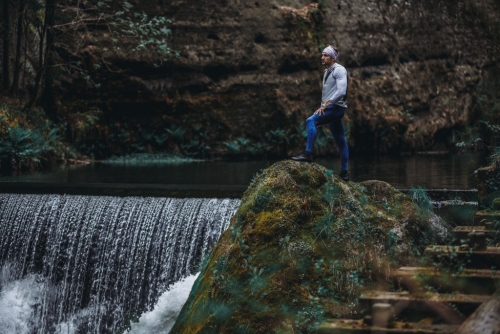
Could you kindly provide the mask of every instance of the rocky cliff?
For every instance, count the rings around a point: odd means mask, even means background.
[[[152,16],[161,15],[172,19],[170,46],[180,54],[162,63],[150,52],[127,52],[126,45],[103,53],[115,72],[96,75],[103,85],[92,94],[105,115],[93,137],[111,141],[107,136],[124,130],[132,141],[140,141],[143,130],[160,136],[170,126],[183,127],[183,137],[169,149],[209,151],[211,155],[247,151],[256,154],[268,152],[285,154],[303,147],[300,124],[318,106],[321,93],[321,75],[320,52],[326,44],[335,45],[340,51],[339,63],[344,64],[350,74],[348,115],[345,119],[351,147],[360,150],[390,151],[440,148],[452,141],[452,130],[461,128],[475,117],[473,105],[475,86],[497,67],[499,1],[404,0],[343,0],[310,2],[310,0],[173,0],[149,0],[135,3],[136,9]],[[335,149],[331,141],[324,143],[324,153]],[[76,93],[68,91],[67,100],[74,99]]]

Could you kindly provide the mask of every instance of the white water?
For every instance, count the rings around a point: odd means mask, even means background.
[[[2,291],[0,295],[0,334],[28,334],[36,330],[36,324],[31,321],[34,317],[38,305],[41,299],[44,286],[43,282],[38,281],[42,278],[35,275],[31,275],[21,280],[10,281],[6,278],[2,278]],[[192,287],[199,274],[189,276],[171,285],[159,298],[153,310],[142,314],[138,323],[132,323],[131,328],[126,334],[153,334],[169,333],[190,293]],[[69,320],[54,325],[54,334],[75,334],[83,321],[93,312],[87,308],[73,314]],[[10,266],[4,266],[4,272]]]
[[[143,314],[137,330],[151,326],[168,327],[167,323],[153,323],[161,317],[175,318],[180,308],[182,296],[188,294],[191,284],[189,280],[174,286],[159,299],[169,286],[194,272],[201,258],[208,254],[239,205],[239,199],[225,199],[119,198],[114,197],[0,194],[0,264],[2,271],[0,290],[0,334],[92,333],[100,334],[121,332],[132,317]]]
[[[0,294],[0,333],[5,334],[28,334],[32,329],[32,324],[30,324],[30,320],[33,316],[35,306],[41,295],[41,291],[43,287],[43,283],[36,283],[36,275],[31,275],[21,280],[11,281],[2,277],[2,290]]]
[[[129,334],[148,334],[155,333],[157,334],[168,333],[173,326],[182,308],[188,297],[192,287],[199,274],[190,276],[174,284],[164,293],[160,297],[157,303],[152,311],[144,313],[140,318],[138,323],[133,323],[130,331],[126,332]]]

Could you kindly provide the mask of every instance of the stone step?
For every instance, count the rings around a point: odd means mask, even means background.
[[[488,230],[500,230],[500,211],[498,210],[480,210],[482,211],[477,211],[475,215],[474,216],[474,225],[481,226],[486,226]]]
[[[379,334],[383,333],[400,334],[418,333],[425,334],[449,334],[456,333],[459,327],[458,325],[429,324],[424,322],[420,323],[400,322],[391,322],[388,328],[367,325],[364,320],[347,320],[337,319],[335,320],[328,320],[319,325],[317,332],[319,334]]]
[[[463,244],[468,242],[469,236],[468,238],[469,233],[474,232],[481,232],[485,233],[486,238],[491,239],[498,237],[500,238],[500,230],[491,230],[486,228],[486,226],[456,226],[452,232],[458,244]]]
[[[500,270],[500,247],[470,247],[466,245],[464,246],[430,246],[426,248],[425,253],[426,255],[430,256],[433,262],[438,263],[445,264],[449,266],[455,266],[462,265],[466,268],[471,269],[485,269]]]
[[[490,295],[496,291],[495,280],[500,280],[500,271],[488,269],[464,269],[457,273],[452,272],[440,271],[434,268],[428,267],[402,267],[392,273],[391,276],[400,287],[404,287],[412,292],[422,292],[424,287],[431,287],[436,291],[440,293],[460,293],[467,294]]]
[[[393,308],[396,316],[402,314],[407,314],[419,312],[419,317],[418,321],[430,314],[436,316],[440,316],[435,312],[440,310],[438,304],[445,304],[452,305],[454,310],[458,311],[463,315],[468,316],[478,308],[486,300],[491,297],[487,295],[448,294],[428,293],[411,294],[407,291],[399,292],[370,291],[361,295],[359,298],[363,314],[373,314],[372,305],[381,303],[390,304]],[[413,321],[417,317],[411,317]],[[407,315],[403,318],[409,318]]]

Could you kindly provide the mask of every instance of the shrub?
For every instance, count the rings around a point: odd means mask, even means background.
[[[25,114],[18,110],[12,110],[4,103],[0,108],[0,157],[4,168],[9,166],[15,169],[32,168],[40,164],[42,160],[52,153],[57,153],[61,154],[61,140],[58,129],[53,123],[45,121],[45,114],[39,110],[33,112],[30,119]]]

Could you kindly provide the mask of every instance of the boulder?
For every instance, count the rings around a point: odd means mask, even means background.
[[[178,318],[170,333],[282,333],[313,332],[319,323],[327,318],[360,315],[356,297],[368,289],[392,289],[392,284],[388,278],[389,271],[397,266],[417,264],[427,245],[443,241],[447,234],[447,226],[426,206],[417,205],[411,197],[400,192],[385,182],[369,181],[358,183],[343,181],[331,171],[317,164],[282,161],[273,165],[256,176],[242,198],[240,207],[206,261]]]

